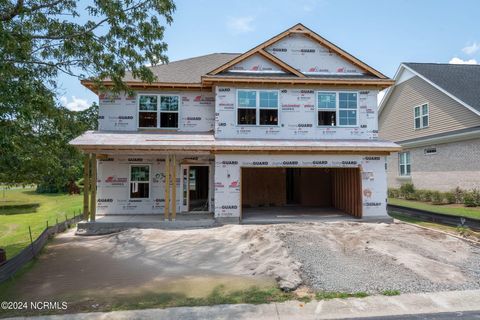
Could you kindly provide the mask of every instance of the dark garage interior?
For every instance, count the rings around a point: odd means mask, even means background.
[[[302,211],[294,208],[304,208],[310,213],[316,213],[314,209],[318,207],[317,214],[323,214],[330,212],[341,212],[361,219],[362,212],[360,168],[242,168],[242,211],[246,210],[252,212],[251,208],[268,208],[273,211],[277,208],[292,208],[289,212],[293,213]]]

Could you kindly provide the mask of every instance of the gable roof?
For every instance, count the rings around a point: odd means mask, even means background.
[[[340,48],[319,35],[306,27],[303,24],[299,23],[266,41],[219,67],[209,72],[209,75],[216,75],[226,70],[232,66],[242,61],[255,54],[260,54],[268,58],[273,62],[282,67],[278,62],[273,60],[272,58],[277,58],[265,50],[267,47],[292,34],[301,34],[310,38],[334,52],[346,60],[359,67],[369,73],[381,79],[389,79],[386,76]],[[280,60],[281,63],[297,72],[292,72],[298,77],[305,77],[305,75],[299,71],[288,65],[284,62]]]
[[[433,63],[402,63],[396,74],[395,79],[396,81],[401,73],[402,69],[406,69],[424,80],[461,104],[476,114],[480,115],[480,65],[455,64]],[[381,103],[379,107],[379,113],[382,111],[394,87],[391,87],[388,91]]]
[[[393,81],[384,75],[299,23],[292,27],[243,54],[233,53],[216,53],[172,62],[165,64],[150,67],[156,77],[154,83],[146,83],[133,77],[128,71],[123,79],[130,88],[174,88],[195,89],[210,88],[215,84],[235,82],[256,83],[323,85],[347,85],[370,86],[385,88],[392,85]],[[365,71],[365,74],[353,75],[349,74],[341,75],[306,75],[269,52],[265,48],[292,34],[299,34],[304,35],[335,53],[347,61]],[[257,74],[259,75],[237,73],[233,75],[220,73],[237,63],[255,55],[259,55],[285,71],[285,74]],[[96,93],[94,80],[87,79],[80,82],[85,86]],[[107,79],[102,82],[107,87],[113,83]]]

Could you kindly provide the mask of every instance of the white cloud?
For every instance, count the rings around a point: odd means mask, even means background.
[[[254,17],[250,16],[246,16],[242,17],[229,17],[227,23],[227,27],[236,33],[245,33],[250,32],[254,30],[252,23],[254,21]]]
[[[473,44],[467,46],[462,49],[463,52],[469,55],[473,55],[475,53],[480,50],[480,44],[476,42],[471,43]]]
[[[451,64],[478,64],[478,63],[475,59],[463,60],[457,57],[453,57],[449,62]]]
[[[72,96],[71,102],[66,96],[61,96],[59,100],[62,105],[68,109],[74,111],[81,111],[86,109],[91,106],[90,105],[86,100]]]

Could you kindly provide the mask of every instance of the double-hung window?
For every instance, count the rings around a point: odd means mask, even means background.
[[[339,92],[339,126],[357,126],[357,103],[358,105],[357,97],[357,93],[349,92]]]
[[[149,198],[150,182],[150,165],[131,165],[130,170],[130,198],[134,199],[136,198],[140,199],[145,198]]]
[[[138,128],[178,128],[179,96],[173,95],[139,95],[139,115]]]
[[[425,128],[429,126],[429,108],[428,104],[423,104],[423,105],[415,107],[414,110],[414,128],[417,129]]]
[[[323,126],[336,126],[336,122],[337,98],[335,92],[318,92],[318,125]]]
[[[278,125],[278,106],[279,102],[278,91],[266,90],[238,90],[237,101],[237,124],[240,125]]]
[[[317,101],[318,123],[319,126],[357,126],[358,106],[358,94],[355,92],[317,92]]]
[[[399,170],[400,176],[410,176],[411,172],[410,152],[402,152],[400,153],[399,154]]]
[[[148,128],[152,127],[156,128],[157,126],[158,118],[157,120],[158,114],[158,97],[155,95],[141,95],[139,98],[139,121],[138,126],[142,128]]]

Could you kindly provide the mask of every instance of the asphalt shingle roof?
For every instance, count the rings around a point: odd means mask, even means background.
[[[157,78],[156,82],[177,83],[201,83],[201,77],[211,71],[235,58],[241,54],[235,53],[215,53],[196,57],[182,60],[174,61],[167,64],[158,65],[149,67]],[[127,72],[124,78],[124,81],[136,81],[141,82],[140,80],[132,77],[131,73]]]
[[[461,100],[476,110],[480,111],[480,65],[454,64],[424,63],[403,63],[408,67],[412,69],[454,96]]]

